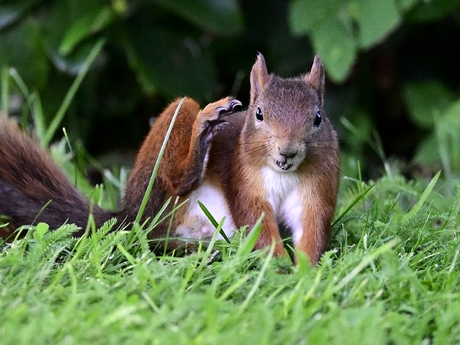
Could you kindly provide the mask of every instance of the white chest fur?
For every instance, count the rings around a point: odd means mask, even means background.
[[[188,208],[182,222],[176,229],[176,234],[186,238],[210,238],[213,234],[215,229],[197,203],[198,200],[202,202],[217,221],[220,222],[224,216],[226,219],[223,228],[227,236],[231,237],[236,227],[232,218],[223,191],[219,188],[212,185],[205,181],[202,185],[189,196]],[[290,230],[293,236],[294,244],[299,240],[303,230],[302,225],[302,219],[303,207],[302,196],[299,189],[299,179],[298,175],[290,173],[279,173],[268,167],[262,169],[263,188],[267,198],[272,207],[277,223],[282,224]]]
[[[302,197],[299,188],[299,179],[298,175],[291,173],[279,173],[268,167],[262,169],[263,184],[268,200],[272,206],[275,217],[278,224],[282,224],[288,228],[292,233],[294,242],[297,242],[301,235],[302,231],[302,221],[303,204],[301,199]]]
[[[177,235],[188,238],[195,238],[199,239],[212,237],[215,229],[198,204],[198,200],[205,206],[217,222],[221,221],[224,216],[226,218],[223,229],[227,237],[231,237],[236,228],[227,205],[223,191],[219,188],[208,183],[209,182],[204,182],[199,188],[192,193],[189,197],[188,209],[182,222],[176,229]],[[221,238],[220,234],[218,238]]]

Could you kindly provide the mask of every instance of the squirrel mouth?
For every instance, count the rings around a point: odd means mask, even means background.
[[[285,171],[289,170],[293,165],[292,163],[287,163],[287,161],[282,162],[277,160],[275,160],[275,164],[281,169]]]

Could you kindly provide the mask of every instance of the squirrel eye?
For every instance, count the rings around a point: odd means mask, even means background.
[[[321,125],[322,120],[322,116],[320,111],[319,111],[315,114],[315,118],[313,123],[314,127],[319,127],[320,123]]]
[[[259,121],[263,121],[263,115],[262,111],[260,107],[257,107],[256,114],[256,119]]]

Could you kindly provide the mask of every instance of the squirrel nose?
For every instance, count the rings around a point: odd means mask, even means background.
[[[280,155],[287,159],[290,158],[291,158],[295,157],[298,151],[293,151],[289,152],[280,152]]]

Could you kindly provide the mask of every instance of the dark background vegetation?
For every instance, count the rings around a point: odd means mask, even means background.
[[[430,174],[441,167],[448,176],[460,171],[460,14],[460,0],[294,0],[290,1],[242,0],[2,0],[0,4],[0,65],[4,79],[16,71],[30,90],[39,95],[46,122],[51,122],[73,80],[81,69],[92,47],[102,38],[106,42],[78,91],[63,121],[72,141],[80,139],[91,154],[97,157],[116,151],[135,153],[149,129],[149,120],[175,97],[189,95],[204,104],[232,93],[247,105],[249,92],[249,73],[258,51],[264,54],[270,71],[282,76],[295,76],[309,70],[315,53],[321,53],[327,72],[327,113],[335,124],[341,138],[343,173],[355,175],[359,164],[365,177],[376,177],[382,172],[383,162],[397,161],[405,174]],[[8,91],[8,114],[21,116],[29,112],[27,95],[11,80]],[[63,137],[59,130],[55,137]]]

